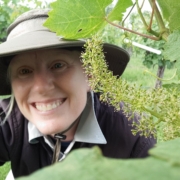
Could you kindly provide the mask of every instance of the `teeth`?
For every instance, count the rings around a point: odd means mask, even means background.
[[[35,106],[37,109],[37,110],[45,112],[46,111],[48,111],[56,108],[62,104],[64,102],[60,101],[56,101],[51,103],[45,104],[38,104],[40,103],[35,104]]]

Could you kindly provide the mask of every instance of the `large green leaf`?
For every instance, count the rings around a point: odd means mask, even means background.
[[[49,17],[45,23],[44,25],[50,29],[50,30],[55,32],[60,36],[67,39],[74,39],[85,38],[89,37],[94,34],[99,30],[104,27],[107,23],[105,20],[105,9],[108,5],[112,3],[112,0],[94,0],[90,1],[84,0],[72,0],[74,1],[66,0],[56,0],[58,1],[52,3],[51,5],[53,10],[49,12]]]
[[[180,41],[180,31],[174,31],[174,33],[170,34],[168,38],[168,40],[164,47],[163,56],[164,54],[165,59],[172,60],[170,61],[180,60],[180,45],[179,47]]]
[[[173,164],[179,166],[180,166],[180,152],[179,154],[180,146],[180,138],[176,138],[178,139],[174,139],[170,141],[168,141],[165,143],[159,143],[157,147],[150,150],[149,153],[153,156],[159,159],[161,159],[167,161],[173,165]]]
[[[169,17],[172,15],[174,6],[177,2],[177,0],[157,0],[158,3],[160,7],[164,17],[167,21],[169,21]]]
[[[180,30],[180,16],[179,12],[180,6],[179,4],[178,9],[176,7],[176,9],[170,18],[169,24],[170,28],[171,31],[178,30]]]
[[[123,16],[123,13],[125,13],[127,8],[131,6],[133,5],[131,4],[133,4],[131,0],[118,0],[118,2],[117,2],[115,7],[114,7],[112,11],[108,16],[108,20],[112,21],[116,20],[121,21]]]
[[[18,180],[25,180],[50,179],[57,180],[61,179],[66,180],[109,180],[113,179],[118,180],[173,180],[179,180],[180,176],[180,165],[179,163],[180,155],[179,151],[180,147],[180,139],[176,139],[171,141],[160,144],[149,152],[153,155],[152,156],[144,159],[136,159],[120,160],[108,158],[102,156],[100,149],[96,147],[91,149],[83,149],[75,150],[69,154],[65,161],[48,167],[36,172],[30,176],[21,178]]]
[[[176,30],[180,30],[180,18],[179,13],[180,5],[180,1],[174,0],[157,0],[162,12],[165,19],[169,22],[169,26],[171,31]]]
[[[180,52],[179,54],[180,50],[180,45],[179,47],[180,41],[180,30],[177,30],[175,31],[171,34],[169,35],[167,43],[165,45],[163,54],[165,59],[167,59],[171,61],[176,61],[176,66],[178,69],[177,73],[179,80],[180,78]]]

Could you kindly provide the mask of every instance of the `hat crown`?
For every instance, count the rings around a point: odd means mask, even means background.
[[[19,24],[22,22],[29,20],[43,17],[47,18],[48,17],[48,13],[50,9],[33,9],[35,10],[31,10],[27,12],[26,12],[21,15],[9,26],[7,30],[7,34],[9,35],[12,30]]]

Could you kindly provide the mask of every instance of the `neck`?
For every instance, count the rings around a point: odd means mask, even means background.
[[[74,138],[75,133],[78,125],[79,121],[80,118],[79,117],[76,121],[68,131],[64,133],[62,131],[62,134],[66,136],[66,139],[60,141],[64,141],[64,142],[68,141],[72,141]],[[51,135],[53,138],[55,134],[51,134]]]

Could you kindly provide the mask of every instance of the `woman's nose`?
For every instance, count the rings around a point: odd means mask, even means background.
[[[34,74],[34,78],[33,89],[37,92],[43,94],[44,94],[54,89],[55,85],[54,87],[54,79],[52,75],[47,71],[40,71]]]

